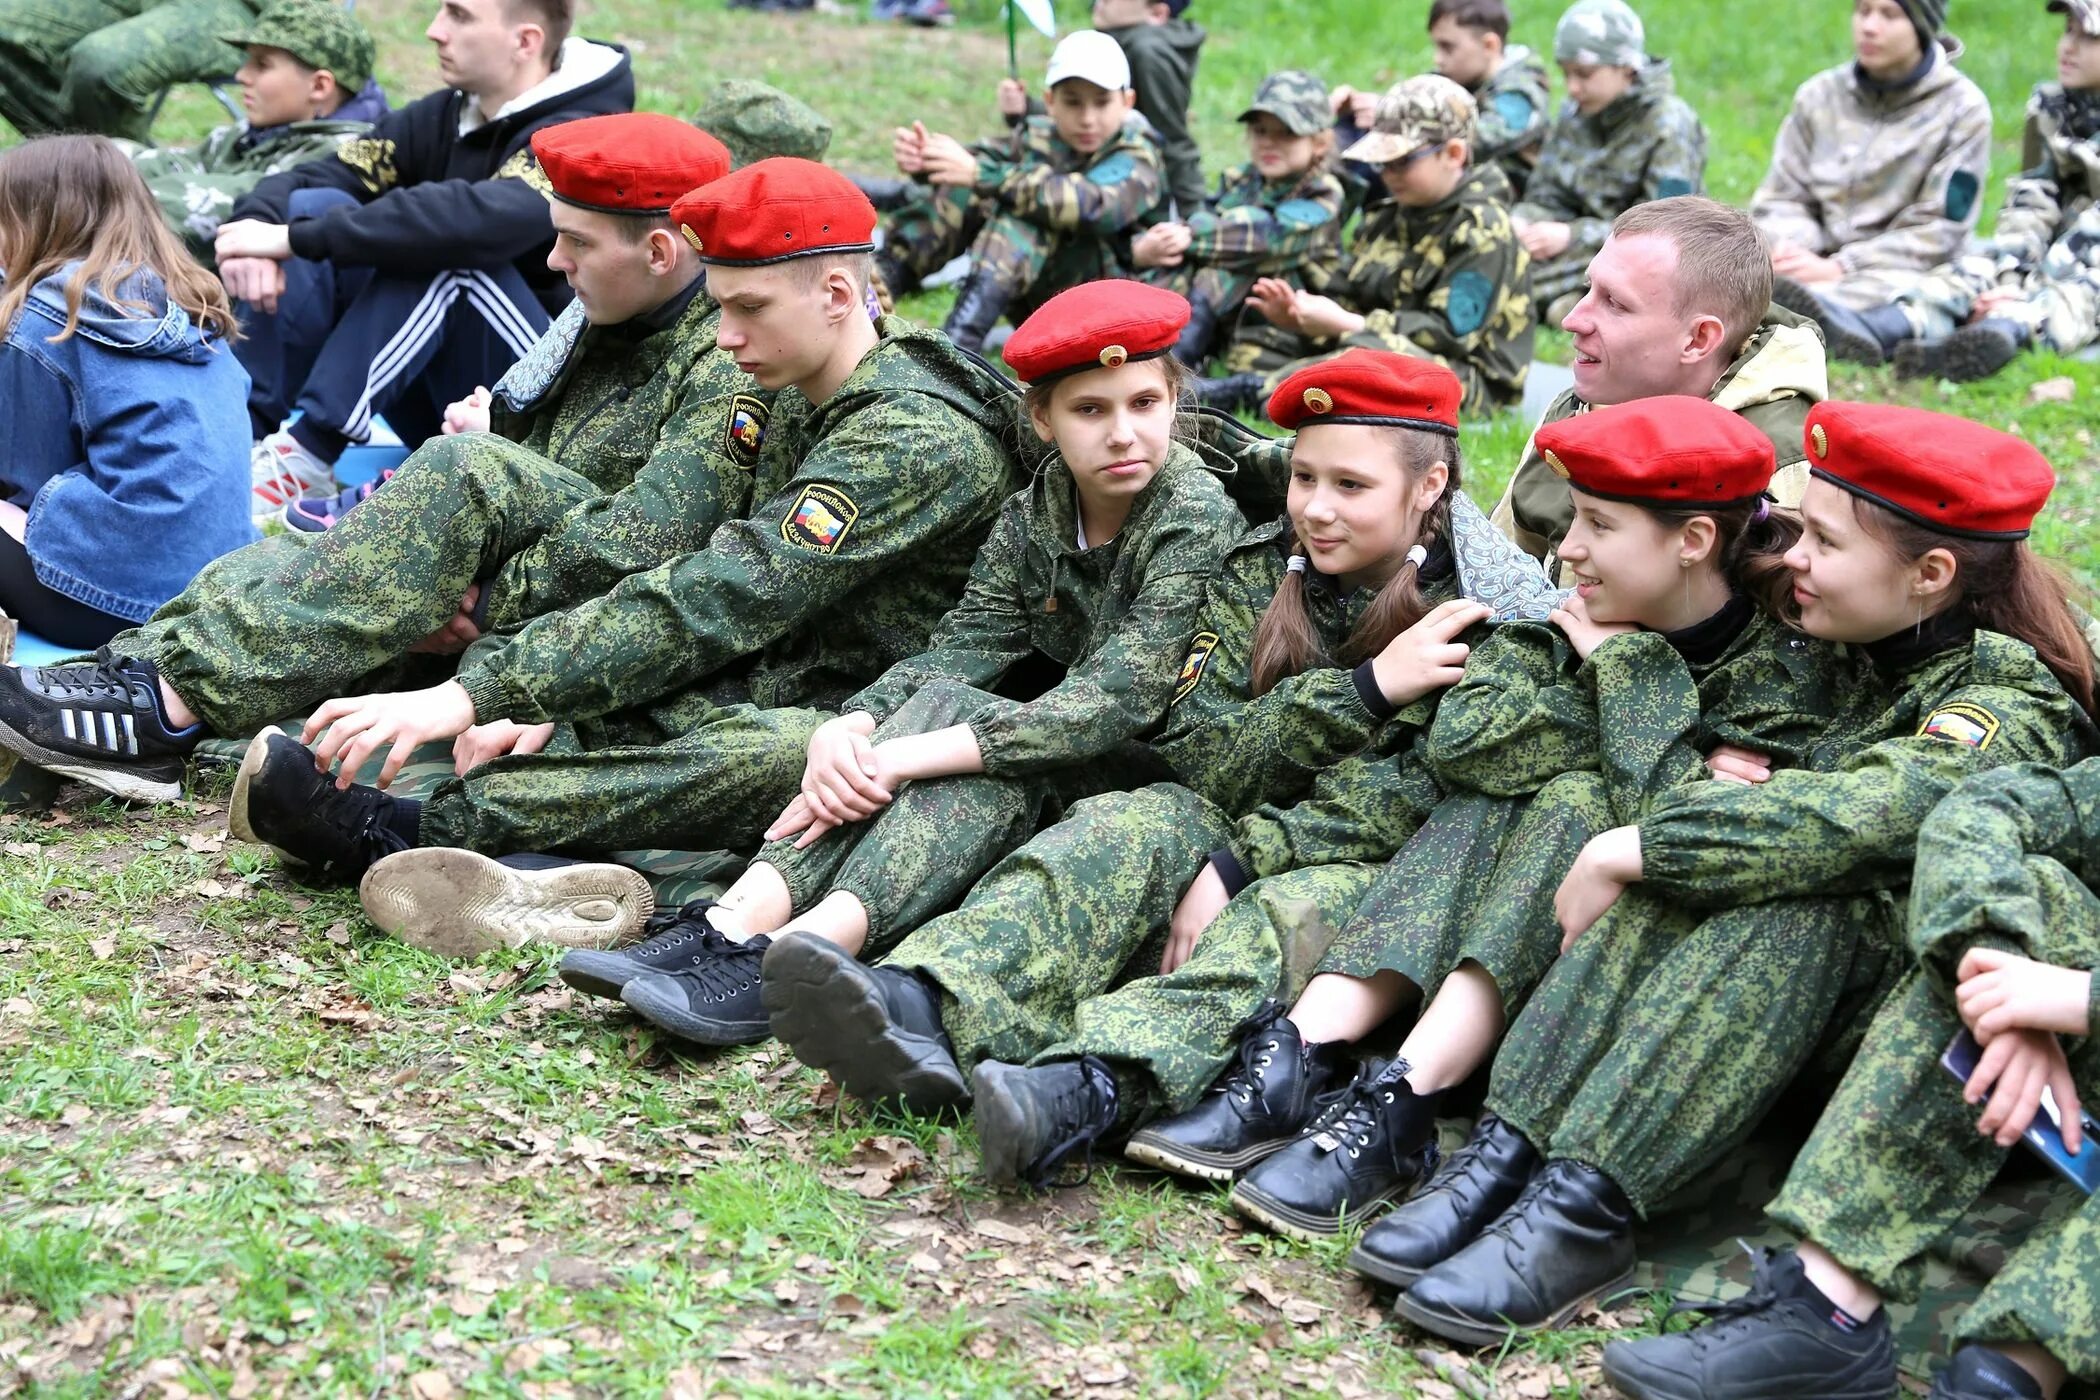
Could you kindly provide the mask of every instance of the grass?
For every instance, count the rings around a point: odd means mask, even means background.
[[[877,1117],[835,1101],[776,1047],[698,1058],[676,1054],[628,1017],[578,1002],[537,954],[452,967],[373,935],[347,892],[302,890],[258,850],[227,841],[218,799],[149,813],[74,792],[54,812],[0,815],[0,1395],[255,1395],[914,1395],[1575,1394],[1597,1388],[1595,1331],[1564,1333],[1503,1356],[1460,1358],[1397,1329],[1341,1267],[1342,1246],[1308,1248],[1242,1229],[1217,1194],[1104,1165],[1089,1186],[1035,1199],[995,1196],[977,1182],[968,1124]],[[991,126],[989,92],[1006,61],[995,5],[959,0],[964,23],[944,33],[875,28],[848,16],[748,16],[699,0],[602,0],[580,26],[635,50],[645,107],[689,112],[712,77],[752,73],[794,90],[834,117],[838,164],[880,169],[890,124],[916,116],[969,137]],[[1793,86],[1845,49],[1844,5],[1776,0],[1747,12],[1718,0],[1649,6],[1651,42],[1710,126],[1714,193],[1747,199]],[[1193,12],[1209,29],[1194,121],[1213,171],[1234,158],[1236,112],[1265,70],[1298,65],[1364,87],[1426,65],[1420,6],[1199,0]],[[1961,412],[2026,435],[2050,453],[2062,482],[2036,543],[2100,579],[2090,418],[2096,367],[2036,354],[1984,386],[1896,385],[1883,373],[1838,372],[1836,391]],[[2016,161],[2021,106],[2058,29],[2036,0],[1962,0],[1963,66],[1991,95],[1999,134],[1988,209]],[[421,0],[363,0],[358,12],[381,37],[380,74],[397,99],[432,86]],[[1468,429],[1472,489],[1492,500],[1527,431],[1509,417]],[[194,136],[221,118],[202,89],[177,92],[160,123],[164,140]],[[1526,6],[1515,37],[1546,48],[1554,14]],[[1023,70],[1040,71],[1048,42],[1022,34]],[[2070,400],[2034,402],[2035,385],[2062,377]]]

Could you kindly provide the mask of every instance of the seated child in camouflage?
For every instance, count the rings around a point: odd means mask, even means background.
[[[895,664],[810,735],[800,793],[766,831],[767,845],[724,895],[711,923],[734,941],[672,973],[650,969],[647,954],[570,954],[563,971],[586,990],[620,980],[608,971],[641,972],[621,985],[620,998],[646,1018],[690,1042],[753,1043],[769,1033],[758,989],[759,960],[783,926],[870,958],[961,898],[979,876],[1072,800],[1132,782],[1151,766],[1141,741],[1166,711],[1208,581],[1245,522],[1214,471],[1172,433],[1184,372],[1169,351],[1189,312],[1176,293],[1113,279],[1059,293],[1025,321],[1005,347],[1008,362],[1030,388],[1023,403],[1034,435],[1055,448],[1031,484],[1004,506],[958,604],[938,625],[928,651]]]
[[[1302,271],[1303,289],[1277,276],[1258,279],[1249,305],[1259,315],[1243,316],[1226,360],[1231,374],[1204,384],[1205,401],[1221,407],[1246,408],[1306,359],[1354,345],[1423,357],[1449,368],[1464,384],[1466,413],[1483,415],[1519,403],[1531,356],[1534,319],[1527,284],[1529,262],[1510,219],[1507,182],[1497,167],[1474,165],[1471,154],[1475,115],[1472,98],[1449,79],[1427,74],[1398,83],[1381,99],[1374,129],[1344,154],[1377,165],[1390,198],[1364,217],[1340,264],[1309,263]]]
[[[1719,1393],[1751,1400],[1797,1395],[1802,1378],[1816,1377],[1816,1393],[1890,1397],[1900,1392],[1884,1297],[1904,1300],[1917,1289],[1920,1257],[1992,1184],[2037,1113],[2051,1115],[2069,1152],[2086,1151],[2079,1110],[2100,1095],[2100,978],[2100,758],[2060,771],[2024,763],[1965,780],[1920,828],[1910,902],[1909,968],[1868,1032],[1858,1055],[1769,1212],[1802,1239],[1798,1249],[1760,1252],[1752,1291],[1691,1333],[1606,1346],[1603,1372],[1620,1393],[1642,1400],[1689,1400]],[[1932,1400],[2054,1400],[2069,1376],[2100,1382],[2100,1198],[2057,1185],[2075,1204],[2040,1227],[2013,1253],[1957,1325],[1953,1358],[1934,1380]],[[1966,1084],[1948,1075],[1940,1057],[1965,1029],[1983,1049]]]
[[[1982,89],[1955,68],[1961,41],[1940,31],[1946,0],[1855,0],[1851,12],[1855,60],[1817,74],[1801,85],[1776,138],[1768,171],[1752,199],[1750,213],[1770,241],[1781,304],[1810,315],[1822,299],[1856,310],[1885,303],[1955,256],[1975,226],[1989,161],[1992,113]]]
[[[1549,76],[1543,61],[1529,46],[1507,44],[1512,19],[1504,0],[1431,0],[1427,25],[1433,48],[1435,73],[1460,84],[1475,100],[1474,161],[1496,164],[1511,183],[1513,200],[1521,197],[1537,160],[1550,114]],[[1338,143],[1346,149],[1373,129],[1380,93],[1337,87],[1332,98]],[[1359,162],[1350,164],[1350,172],[1375,185],[1379,173],[1374,165]]]
[[[1412,1281],[1397,1307],[1405,1320],[1437,1336],[1479,1345],[1564,1322],[1588,1301],[1624,1287],[1635,1261],[1634,1224],[1742,1143],[1775,1106],[1814,1111],[1818,1086],[1852,1058],[1868,1022],[1904,971],[1902,909],[1921,823],[1964,777],[2009,763],[2069,763],[2087,752],[2094,667],[2058,579],[2023,542],[2055,479],[2038,451],[2013,436],[1937,413],[1829,400],[1811,409],[1806,432],[1813,473],[1802,502],[1804,533],[1787,557],[1803,632],[1839,647],[1835,685],[1844,702],[1800,766],[1756,783],[1682,784],[1582,847],[1554,896],[1562,953],[1509,1030],[1495,1058],[1479,1150],[1455,1154],[1444,1188],[1407,1216]]]
[[[387,110],[385,96],[372,76],[374,42],[354,15],[333,0],[279,0],[243,29],[220,37],[247,52],[237,74],[246,121],[214,129],[197,148],[128,146],[170,224],[200,261],[211,265],[214,235],[237,201],[262,177],[332,153],[344,140],[364,135]]]
[[[1131,262],[1146,280],[1179,291],[1189,299],[1192,313],[1174,353],[1183,364],[1199,371],[1226,337],[1257,277],[1298,278],[1311,264],[1331,265],[1339,260],[1344,186],[1327,166],[1332,149],[1324,87],[1310,72],[1284,71],[1265,77],[1240,120],[1247,135],[1251,160],[1222,177],[1217,198],[1208,206],[1186,210],[1179,221],[1154,225],[1132,241]]]
[[[1538,165],[1513,213],[1523,244],[1532,257],[1531,292],[1542,317],[1558,321],[1564,313],[1556,304],[1581,296],[1587,263],[1602,245],[1616,216],[1640,202],[1701,191],[1708,136],[1694,111],[1674,94],[1669,62],[1646,54],[1643,22],[1624,0],[1577,0],[1560,18],[1555,34],[1555,54],[1567,86],[1567,100],[1544,140]]]
[[[713,348],[717,314],[704,289],[699,260],[665,216],[674,195],[726,174],[729,156],[719,141],[668,116],[621,114],[550,127],[534,138],[560,238],[557,258],[578,298],[521,369],[501,384],[492,413],[496,431],[435,438],[419,449],[385,489],[324,536],[268,538],[217,560],[142,627],[120,633],[94,663],[0,673],[0,741],[33,762],[125,798],[168,802],[178,798],[187,755],[206,734],[244,735],[377,676],[448,670],[454,653],[481,630],[502,631],[610,590],[625,573],[706,538],[721,517],[743,513],[755,450],[723,426],[737,408],[761,426],[765,410],[754,385]]]
[[[763,968],[774,1028],[803,1061],[830,1070],[850,1093],[927,1110],[967,1100],[972,1065],[985,1171],[996,1180],[1047,1180],[1068,1154],[1193,1102],[1233,1052],[1240,1022],[1313,961],[1268,918],[1236,919],[1246,909],[1320,902],[1325,889],[1288,875],[1298,846],[1332,839],[1320,813],[1350,792],[1391,791],[1376,779],[1427,725],[1486,617],[1544,609],[1544,576],[1496,534],[1458,489],[1457,381],[1439,365],[1381,352],[1354,350],[1291,377],[1270,402],[1271,417],[1299,435],[1269,448],[1290,453],[1288,516],[1244,535],[1211,593],[1156,751],[1177,781],[1091,799],[987,874],[958,910],[921,926],[871,972],[798,933],[778,939]],[[1255,879],[1219,919],[1218,863]]]
[[[1824,330],[1833,356],[1875,366],[1892,356],[1898,376],[1973,381],[1995,374],[2031,344],[2068,355],[2100,339],[2100,80],[2100,0],[2050,0],[2048,9],[2066,16],[2057,49],[2058,82],[2038,84],[2029,100],[2023,146],[2025,170],[2009,182],[1991,237],[1976,242],[1887,303],[1853,310],[1824,297],[1810,307]]]
[[[1159,220],[1166,210],[1160,152],[1143,119],[1134,115],[1129,64],[1113,39],[1090,29],[1065,36],[1054,51],[1046,75],[1048,116],[1027,118],[1008,135],[970,147],[916,123],[896,130],[893,149],[898,168],[922,187],[905,205],[886,216],[877,273],[892,294],[904,294],[961,253],[969,253],[973,265],[942,328],[959,346],[976,351],[1003,315],[1022,315],[1062,289],[1128,271],[1131,235]]]

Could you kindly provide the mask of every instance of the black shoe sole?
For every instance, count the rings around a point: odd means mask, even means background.
[[[255,831],[249,813],[253,785],[268,757],[272,737],[288,737],[280,727],[271,725],[258,732],[245,752],[237,772],[228,807],[229,833],[234,839],[253,844],[267,845],[286,865],[305,866],[305,862],[291,852],[271,844]]]
[[[1499,1346],[1511,1337],[1559,1329],[1584,1308],[1594,1303],[1602,1303],[1632,1290],[1634,1271],[1630,1266],[1624,1273],[1597,1288],[1584,1293],[1538,1323],[1522,1325],[1500,1322],[1487,1323],[1474,1318],[1443,1312],[1420,1304],[1412,1291],[1402,1293],[1394,1304],[1394,1313],[1419,1329],[1444,1339],[1478,1347]]]
[[[1401,1292],[1407,1291],[1428,1270],[1403,1266],[1367,1253],[1360,1244],[1353,1248],[1345,1263],[1352,1271]]]
[[[1122,1150],[1126,1159],[1170,1173],[1204,1181],[1234,1182],[1240,1173],[1272,1155],[1295,1140],[1296,1134],[1287,1135],[1231,1153],[1210,1153],[1176,1144],[1147,1130],[1134,1135]]]
[[[2018,357],[2021,347],[2008,347],[2004,338],[1985,332],[1977,333],[1974,328],[1963,328],[1939,341],[1909,341],[1898,347],[1894,362],[1897,376],[1902,379],[1934,378],[1959,383],[1976,382],[1996,375]]]
[[[660,969],[653,969],[637,964],[620,951],[574,950],[564,955],[557,969],[558,976],[570,988],[594,997],[618,1001],[627,984]]]
[[[1827,357],[1871,367],[1881,366],[1887,357],[1881,344],[1870,337],[1861,337],[1831,323],[1828,309],[1812,291],[1786,279],[1774,279],[1773,301],[1787,310],[1811,320],[1821,329],[1825,340]]]
[[[1306,1241],[1315,1241],[1334,1237],[1347,1228],[1358,1225],[1397,1200],[1405,1199],[1418,1179],[1399,1182],[1345,1216],[1310,1214],[1275,1199],[1243,1180],[1236,1185],[1229,1198],[1229,1204],[1237,1211],[1276,1233]]]
[[[776,938],[763,957],[761,991],[772,1031],[802,1063],[828,1072],[850,1095],[872,1101],[898,1101],[915,1114],[928,1115],[969,1102],[970,1089],[952,1055],[935,1041],[900,1029],[892,1021],[880,987],[857,958],[813,934],[794,932]]]
[[[175,762],[170,777],[166,766],[150,767],[145,764],[117,764],[46,749],[0,720],[0,744],[32,764],[59,777],[78,781],[124,801],[163,805],[181,800],[182,779],[187,763]]]
[[[768,1038],[770,1031],[766,1020],[728,1021],[697,1015],[670,975],[658,973],[632,978],[623,989],[619,999],[650,1023],[688,1042],[711,1047],[728,1047],[760,1043]],[[674,983],[671,991],[656,985],[660,981]]]

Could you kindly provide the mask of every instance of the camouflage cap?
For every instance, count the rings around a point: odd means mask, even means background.
[[[2077,29],[2083,36],[2090,38],[2100,38],[2100,0],[2048,0],[2047,8],[2049,12],[2069,14],[2073,19]]]
[[[1372,130],[1342,153],[1345,159],[1377,165],[1393,161],[1422,149],[1457,139],[1472,144],[1475,135],[1476,105],[1471,95],[1458,83],[1434,73],[1403,79],[1379,98]]]
[[[771,157],[791,157],[814,161],[822,160],[832,136],[832,126],[827,119],[797,98],[762,82],[745,79],[729,79],[718,82],[704,94],[692,123],[721,141],[730,151],[736,169]]]
[[[1269,75],[1261,81],[1251,105],[1236,118],[1242,123],[1261,113],[1275,117],[1295,136],[1313,136],[1328,129],[1333,119],[1325,84],[1316,76],[1303,70],[1284,70]]]
[[[1639,68],[1647,62],[1643,21],[1624,0],[1578,0],[1563,13],[1555,29],[1554,56],[1559,62],[1601,66]]]
[[[373,39],[354,15],[332,0],[279,0],[259,12],[253,22],[241,30],[221,33],[219,39],[236,47],[262,46],[284,50],[308,67],[330,71],[345,94],[355,95],[372,77],[376,54]]]

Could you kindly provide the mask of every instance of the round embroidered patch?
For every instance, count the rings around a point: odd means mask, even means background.
[[[1306,408],[1316,414],[1327,414],[1333,410],[1333,400],[1327,392],[1317,387],[1305,389],[1302,397]]]
[[[1558,476],[1563,479],[1569,479],[1571,474],[1569,470],[1553,451],[1549,449],[1543,452],[1543,459],[1548,467]]]
[[[681,231],[685,239],[696,253],[704,251],[702,241],[689,224],[681,224]]]
[[[1828,440],[1823,424],[1813,424],[1810,429],[1810,443],[1814,455],[1820,459],[1827,457],[1828,449]]]
[[[1112,344],[1103,348],[1099,355],[1099,361],[1104,367],[1113,368],[1120,367],[1128,361],[1128,353],[1125,347],[1117,344]]]

